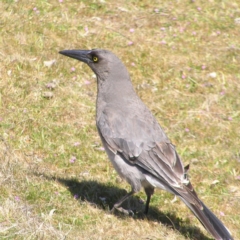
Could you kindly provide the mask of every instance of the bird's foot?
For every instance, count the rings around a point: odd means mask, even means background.
[[[125,209],[121,207],[113,207],[110,212],[113,213],[114,213],[115,210],[117,210],[117,211],[122,213],[127,216],[134,216],[134,212],[130,209]]]

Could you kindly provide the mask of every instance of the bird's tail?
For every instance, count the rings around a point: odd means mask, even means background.
[[[201,202],[202,208],[199,207],[199,205],[195,205],[188,202],[184,199],[185,198],[180,197],[183,201],[190,209],[199,220],[209,233],[211,233],[213,237],[217,240],[233,240],[233,237],[232,237],[230,232],[219,219],[215,216],[213,212],[212,213],[203,202]]]

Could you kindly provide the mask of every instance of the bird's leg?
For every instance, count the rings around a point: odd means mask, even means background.
[[[146,214],[148,214],[150,199],[151,199],[151,195],[147,195],[147,201],[146,202],[144,214],[148,215]]]
[[[151,198],[151,196],[152,196],[154,192],[154,188],[151,188],[149,187],[144,189],[147,196],[147,200],[145,205],[145,209],[144,213],[147,215],[148,214],[149,206]]]
[[[125,200],[126,200],[135,193],[133,190],[132,191],[128,193],[117,202],[116,202],[111,210],[111,214],[112,212],[113,214],[114,210],[118,210],[120,212],[124,213],[126,215],[134,215],[134,214],[131,210],[127,210],[121,207],[120,207]]]

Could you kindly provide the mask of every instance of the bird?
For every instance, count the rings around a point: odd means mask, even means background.
[[[139,97],[134,89],[128,70],[121,60],[111,51],[103,49],[82,50],[76,49],[63,50],[58,53],[78,60],[87,64],[95,74],[97,79],[96,122],[98,132],[107,155],[116,171],[131,187],[132,190],[115,203],[111,211],[117,210],[126,214],[130,214],[130,210],[123,209],[121,206],[124,201],[134,194],[138,192],[143,188],[147,197],[145,208],[145,213],[148,213],[151,197],[154,193],[155,188],[165,190],[175,195],[181,199],[213,237],[218,240],[232,240],[233,238],[229,230],[199,198],[192,185],[188,177],[189,165],[184,167],[183,163],[175,148],[152,113]]]

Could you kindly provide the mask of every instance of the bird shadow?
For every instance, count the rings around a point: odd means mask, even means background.
[[[99,209],[101,209],[109,213],[110,210],[117,201],[123,196],[127,193],[126,190],[121,189],[111,184],[106,184],[100,183],[96,181],[91,181],[87,180],[79,181],[76,179],[70,179],[52,176],[48,176],[43,174],[35,173],[35,175],[41,176],[50,181],[55,181],[61,184],[66,187],[73,197],[81,201],[86,201],[93,206]],[[148,215],[143,214],[144,204],[140,198],[136,196],[132,196],[129,201],[123,202],[123,208],[129,209],[131,205],[131,210],[133,210],[134,214],[133,216],[127,216],[115,211],[113,214],[120,218],[132,217],[134,219],[143,219],[147,218],[148,221],[159,222],[163,224],[169,228],[179,231],[182,235],[193,240],[208,240],[212,239],[204,235],[198,227],[192,225],[188,222],[178,217],[173,213],[165,213],[161,212],[158,208],[150,206]]]

